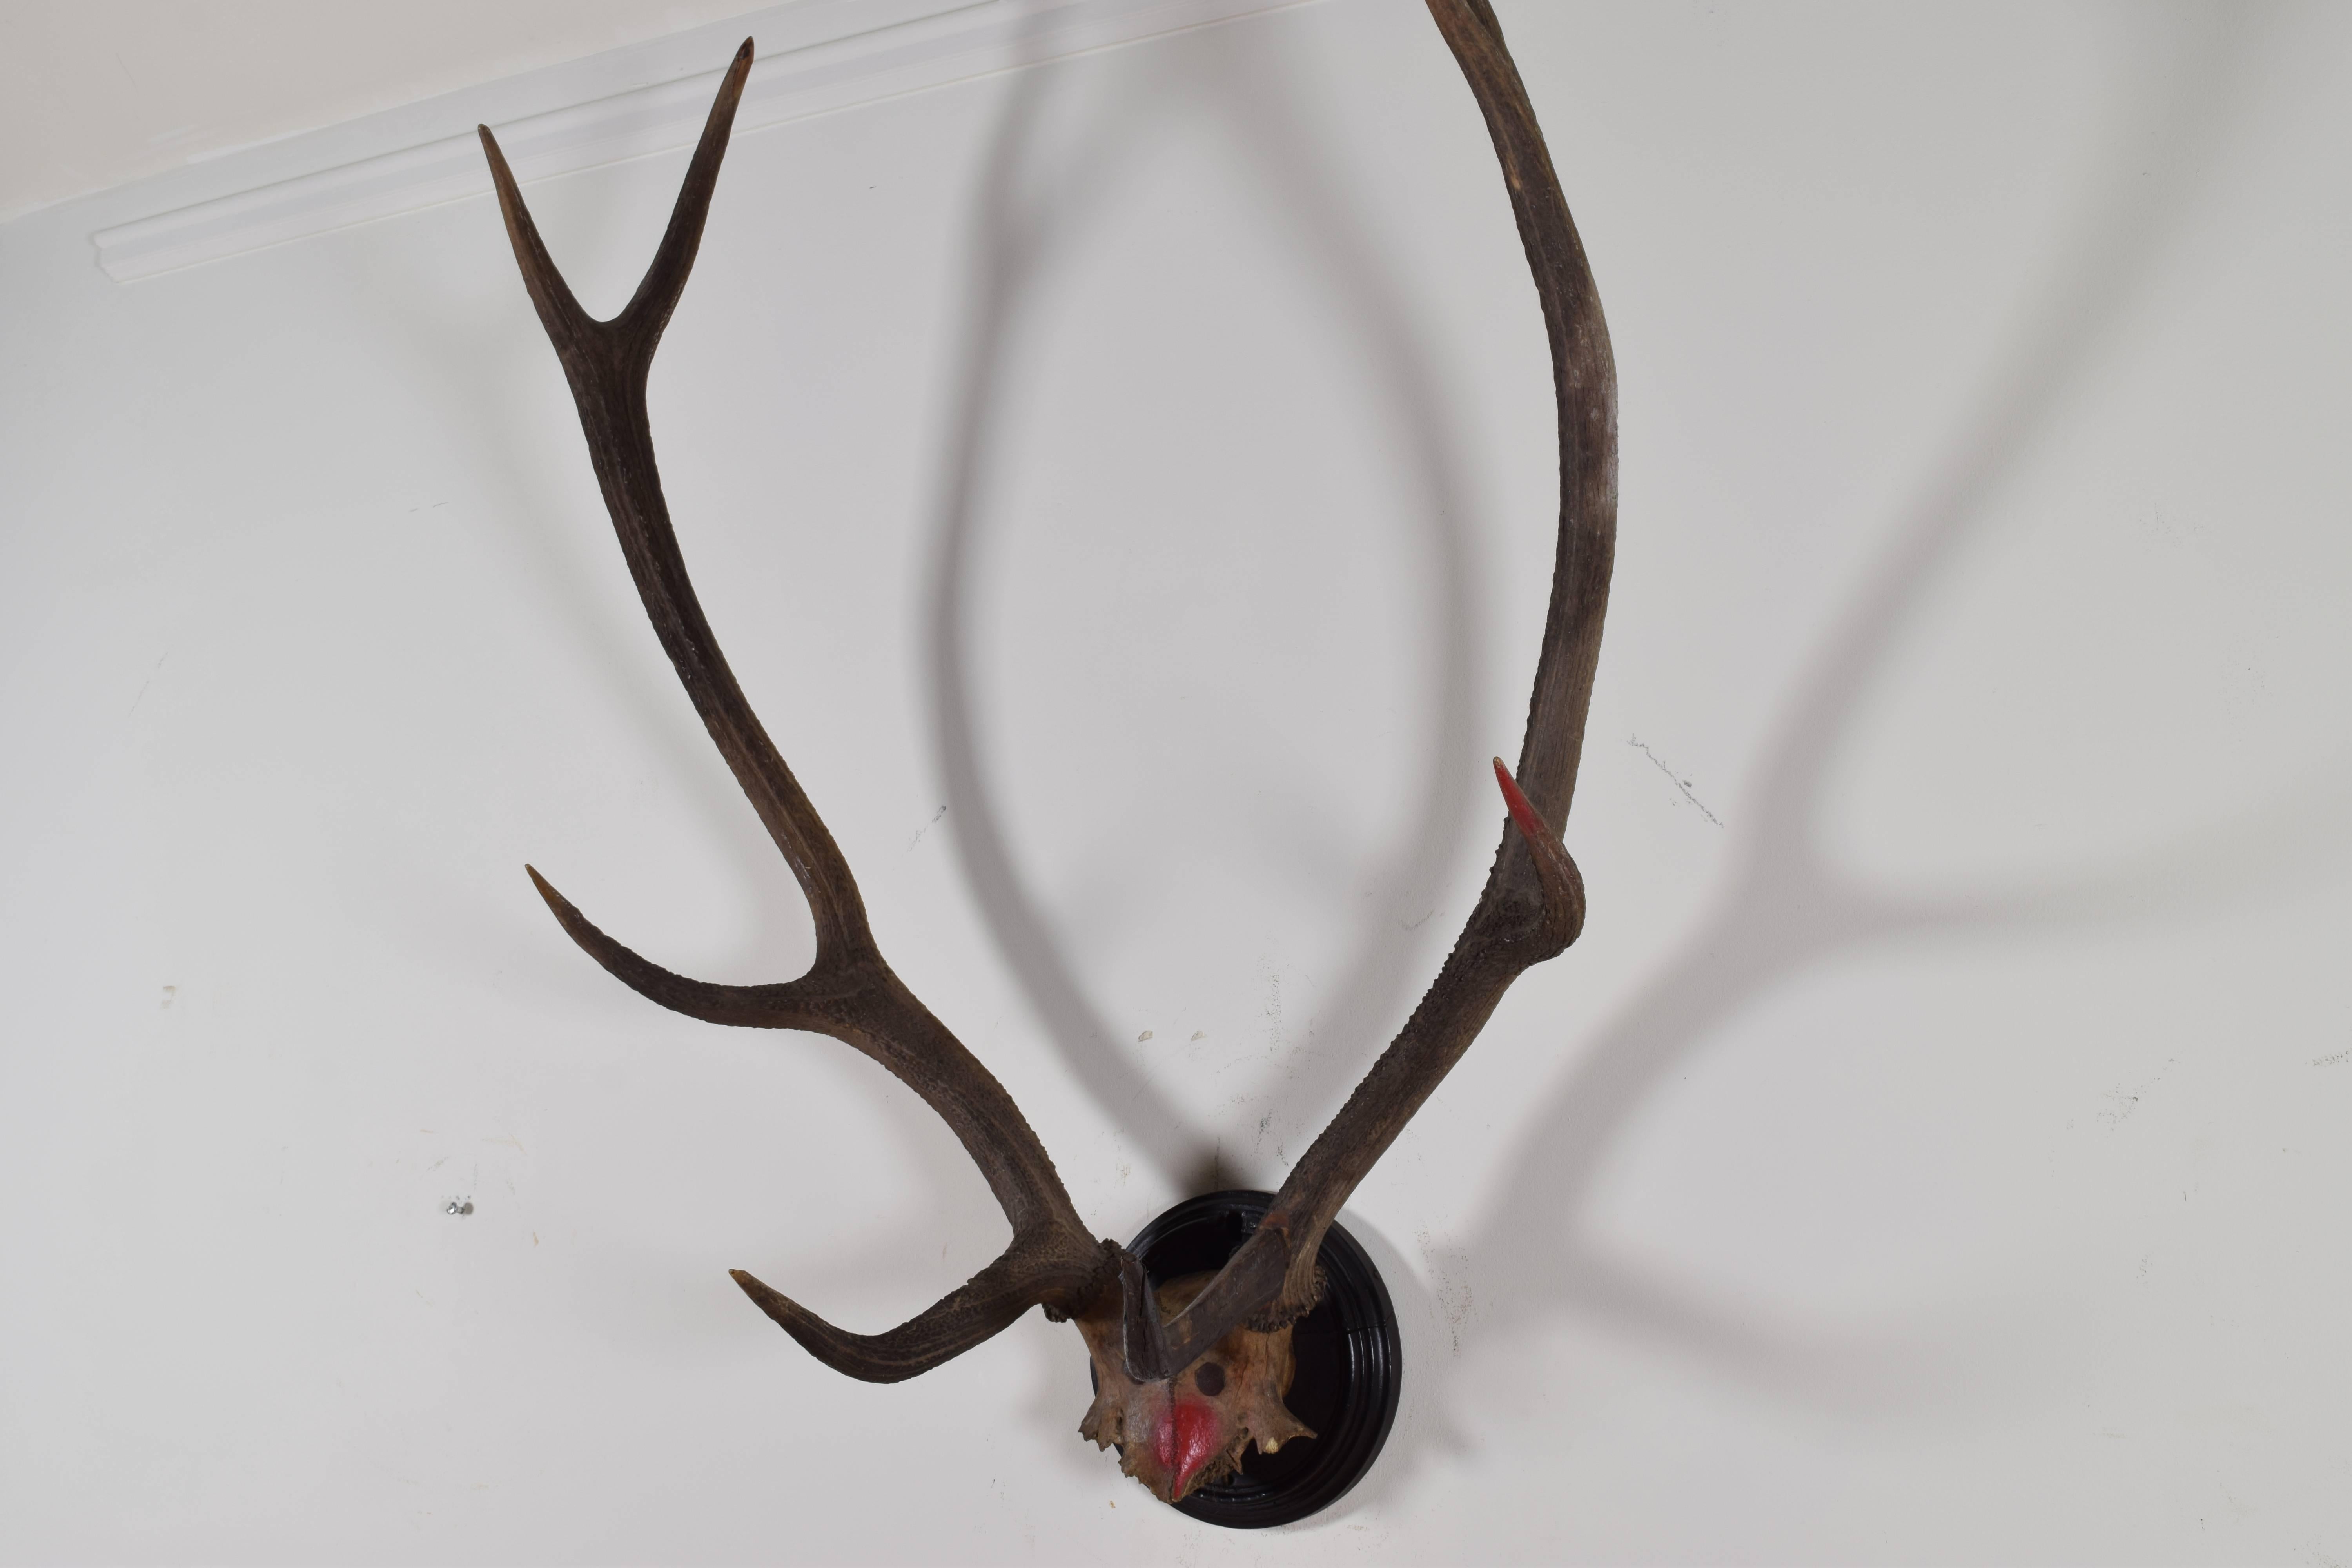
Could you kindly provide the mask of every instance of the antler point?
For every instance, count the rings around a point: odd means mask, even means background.
[[[1502,760],[1498,757],[1493,760],[1496,780],[1511,816],[1520,830],[1531,839],[1549,835],[1549,827],[1521,789]]]

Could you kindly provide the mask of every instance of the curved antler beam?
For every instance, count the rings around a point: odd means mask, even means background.
[[[615,977],[661,1006],[717,1024],[824,1032],[868,1055],[913,1089],[949,1123],[982,1171],[1014,1229],[1011,1246],[963,1286],[898,1328],[870,1336],[840,1330],[741,1270],[733,1277],[755,1303],[827,1366],[871,1382],[912,1377],[995,1335],[1033,1305],[1077,1321],[1094,1359],[1098,1394],[1081,1432],[1120,1449],[1125,1468],[1172,1502],[1255,1440],[1267,1449],[1309,1432],[1281,1405],[1290,1363],[1289,1325],[1315,1304],[1320,1242],[1346,1199],[1475,1037],[1518,973],[1566,949],[1583,927],[1585,889],[1558,830],[1570,805],[1597,660],[1613,552],[1616,462],[1614,365],[1591,277],[1528,97],[1486,0],[1427,0],[1487,121],[1538,291],[1553,359],[1560,448],[1561,515],[1552,593],[1517,771],[1494,763],[1508,817],[1485,890],[1430,990],[1343,1108],[1301,1158],[1256,1231],[1217,1274],[1151,1287],[1136,1258],[1087,1234],[1044,1147],[1002,1085],[902,984],[878,952],[847,860],[745,700],[693,592],[660,489],[645,392],[653,354],[689,275],[752,54],[748,39],[725,76],[657,252],[630,304],[608,322],[589,318],[555,268],[491,132],[480,132],[523,281],[566,373],[609,514],[648,617],[700,718],[808,898],[818,940],[808,973],[771,986],[715,985],[673,973],[604,934],[532,868],[532,880],[568,935]]]
[[[1573,795],[1613,563],[1616,510],[1616,402],[1613,356],[1592,277],[1531,104],[1487,0],[1426,0],[1487,121],[1538,293],[1552,354],[1560,455],[1561,508],[1553,584],[1517,777],[1495,762],[1509,816],[1485,891],[1439,973],[1400,1034],[1292,1171],[1258,1230],[1164,1332],[1166,1363],[1131,1366],[1137,1376],[1171,1376],[1240,1323],[1268,1327],[1302,1316],[1317,1300],[1316,1259],[1323,1237],[1347,1198],[1465,1052],[1520,973],[1564,950],[1581,930],[1585,905],[1581,878],[1559,839]],[[1280,1273],[1279,1292],[1260,1296],[1265,1278]]]
[[[760,1285],[753,1298],[817,1355],[856,1376],[906,1377],[989,1337],[1034,1304],[1065,1315],[1084,1309],[1115,1276],[1110,1261],[1079,1220],[1049,1156],[1004,1088],[905,987],[878,952],[847,861],[757,718],[729,668],[688,575],[660,487],[645,393],[652,356],[691,270],[753,50],[747,39],[725,74],[656,255],[629,305],[608,322],[588,317],[555,267],[490,130],[479,129],[507,228],[526,287],[567,374],[609,514],[649,620],[700,718],[808,898],[816,931],[816,959],[802,979],[767,986],[725,986],[693,980],[658,966],[606,935],[530,868],[531,879],[569,936],[610,973],[662,1006],[718,1024],[824,1032],[864,1051],[916,1090],[953,1130],[983,1174],[1015,1232],[1012,1247],[970,1284],[899,1330],[870,1338],[844,1333]]]

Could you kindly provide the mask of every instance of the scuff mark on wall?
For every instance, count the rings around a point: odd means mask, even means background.
[[[1680,776],[1648,746],[1636,736],[1629,736],[1629,744],[1643,752],[1661,773],[1664,773],[1684,799],[1700,812],[1709,823],[1720,828],[1726,825],[1695,795],[1692,787],[1692,782]]]

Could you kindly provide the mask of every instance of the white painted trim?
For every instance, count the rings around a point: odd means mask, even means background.
[[[425,207],[489,194],[489,181],[472,124],[490,121],[520,180],[529,183],[689,145],[698,133],[723,66],[609,92],[611,82],[663,75],[661,57],[676,59],[680,39],[623,49],[337,127],[224,155],[208,171],[234,186],[225,194],[94,232],[99,266],[122,283]],[[799,0],[696,33],[773,37],[754,64],[737,117],[738,134],[978,76],[1311,2],[1307,0]],[[335,162],[290,177],[274,177],[311,144]],[[560,105],[515,115],[517,104],[544,103],[552,96]],[[253,182],[236,187],[239,163],[250,163]]]

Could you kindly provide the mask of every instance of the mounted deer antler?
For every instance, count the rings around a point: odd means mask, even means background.
[[[1556,833],[1570,805],[1601,638],[1615,533],[1614,364],[1592,281],[1526,92],[1486,0],[1427,0],[1486,116],[1533,272],[1551,346],[1559,408],[1562,508],[1552,593],[1517,775],[1494,763],[1510,817],[1486,889],[1439,974],[1399,1036],[1293,1171],[1256,1230],[1219,1272],[1150,1289],[1137,1258],[1087,1233],[1040,1141],[1001,1084],[905,986],[879,953],[846,860],[742,695],[691,588],[659,485],[645,394],[651,359],[692,266],[753,48],[747,39],[725,76],[655,259],[631,302],[608,322],[587,317],[551,260],[491,132],[479,132],[523,279],[574,393],[594,470],[647,615],[700,718],[808,897],[816,931],[816,959],[801,979],[762,986],[716,985],[676,975],[610,939],[539,875],[529,873],[566,932],[617,978],[661,1005],[712,1023],[826,1033],[865,1052],[907,1083],[949,1123],[983,1173],[1014,1231],[1006,1251],[963,1286],[896,1330],[865,1336],[834,1327],[743,1271],[732,1275],[746,1294],[818,1359],[855,1378],[888,1383],[917,1375],[994,1335],[1032,1306],[1078,1323],[1094,1364],[1098,1394],[1081,1433],[1121,1450],[1123,1468],[1171,1503],[1234,1464],[1253,1441],[1265,1451],[1307,1432],[1283,1404],[1291,1369],[1290,1326],[1316,1304],[1318,1249],[1347,1197],[1468,1047],[1518,973],[1573,942],[1585,917],[1581,879]]]

